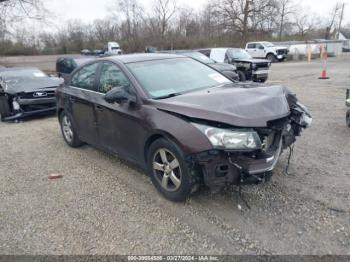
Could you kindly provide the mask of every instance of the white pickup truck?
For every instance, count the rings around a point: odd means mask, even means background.
[[[245,50],[254,58],[265,58],[271,61],[271,62],[278,61],[283,61],[287,56],[289,52],[289,48],[282,46],[276,46],[270,42],[266,42],[262,41],[264,42],[250,42],[246,44],[246,46]]]

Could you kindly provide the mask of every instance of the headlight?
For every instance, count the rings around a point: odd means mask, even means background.
[[[19,110],[20,108],[20,106],[18,102],[17,101],[13,101],[12,103],[14,111],[15,110]]]
[[[234,130],[228,129],[224,129],[202,125],[200,124],[194,124],[198,129],[204,133],[214,147],[218,148],[236,150],[253,150],[261,148],[261,143],[260,139],[258,135],[254,130],[248,129],[238,129]]]
[[[255,70],[257,67],[257,65],[253,63],[251,65],[252,70]]]

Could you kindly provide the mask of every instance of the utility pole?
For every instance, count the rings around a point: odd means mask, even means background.
[[[340,19],[338,29],[337,40],[339,40],[340,33],[341,29],[341,26],[343,18],[345,6],[345,3],[343,3],[342,8]]]

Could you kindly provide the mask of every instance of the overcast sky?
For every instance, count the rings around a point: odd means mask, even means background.
[[[103,18],[109,14],[108,7],[110,7],[116,1],[110,0],[45,0],[47,4],[47,8],[56,14],[59,18],[64,20],[73,19],[80,19],[86,22],[90,22],[94,20],[94,19]],[[332,7],[337,1],[335,0],[298,0],[306,9],[310,11],[310,13],[315,13],[321,15],[326,15]],[[200,9],[209,0],[193,0],[189,1],[183,0],[178,0],[178,6],[186,5],[194,8],[195,9]],[[339,2],[343,2],[346,3],[344,18],[344,24],[350,23],[350,0],[339,0]],[[145,7],[150,6],[153,0],[143,0],[139,2]]]

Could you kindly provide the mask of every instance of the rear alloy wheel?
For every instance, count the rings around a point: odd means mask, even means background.
[[[64,112],[62,112],[60,116],[60,122],[62,134],[66,143],[70,146],[73,147],[78,147],[82,145],[83,144],[78,137],[74,129],[70,116]]]
[[[346,123],[349,128],[350,126],[350,110],[348,110],[346,116]]]
[[[192,177],[186,164],[183,159],[184,159],[181,149],[174,143],[168,140],[162,138],[155,141],[150,147],[148,154],[148,167],[152,182],[159,192],[167,199],[173,201],[183,201],[188,198],[195,187],[196,183],[195,177]]]

